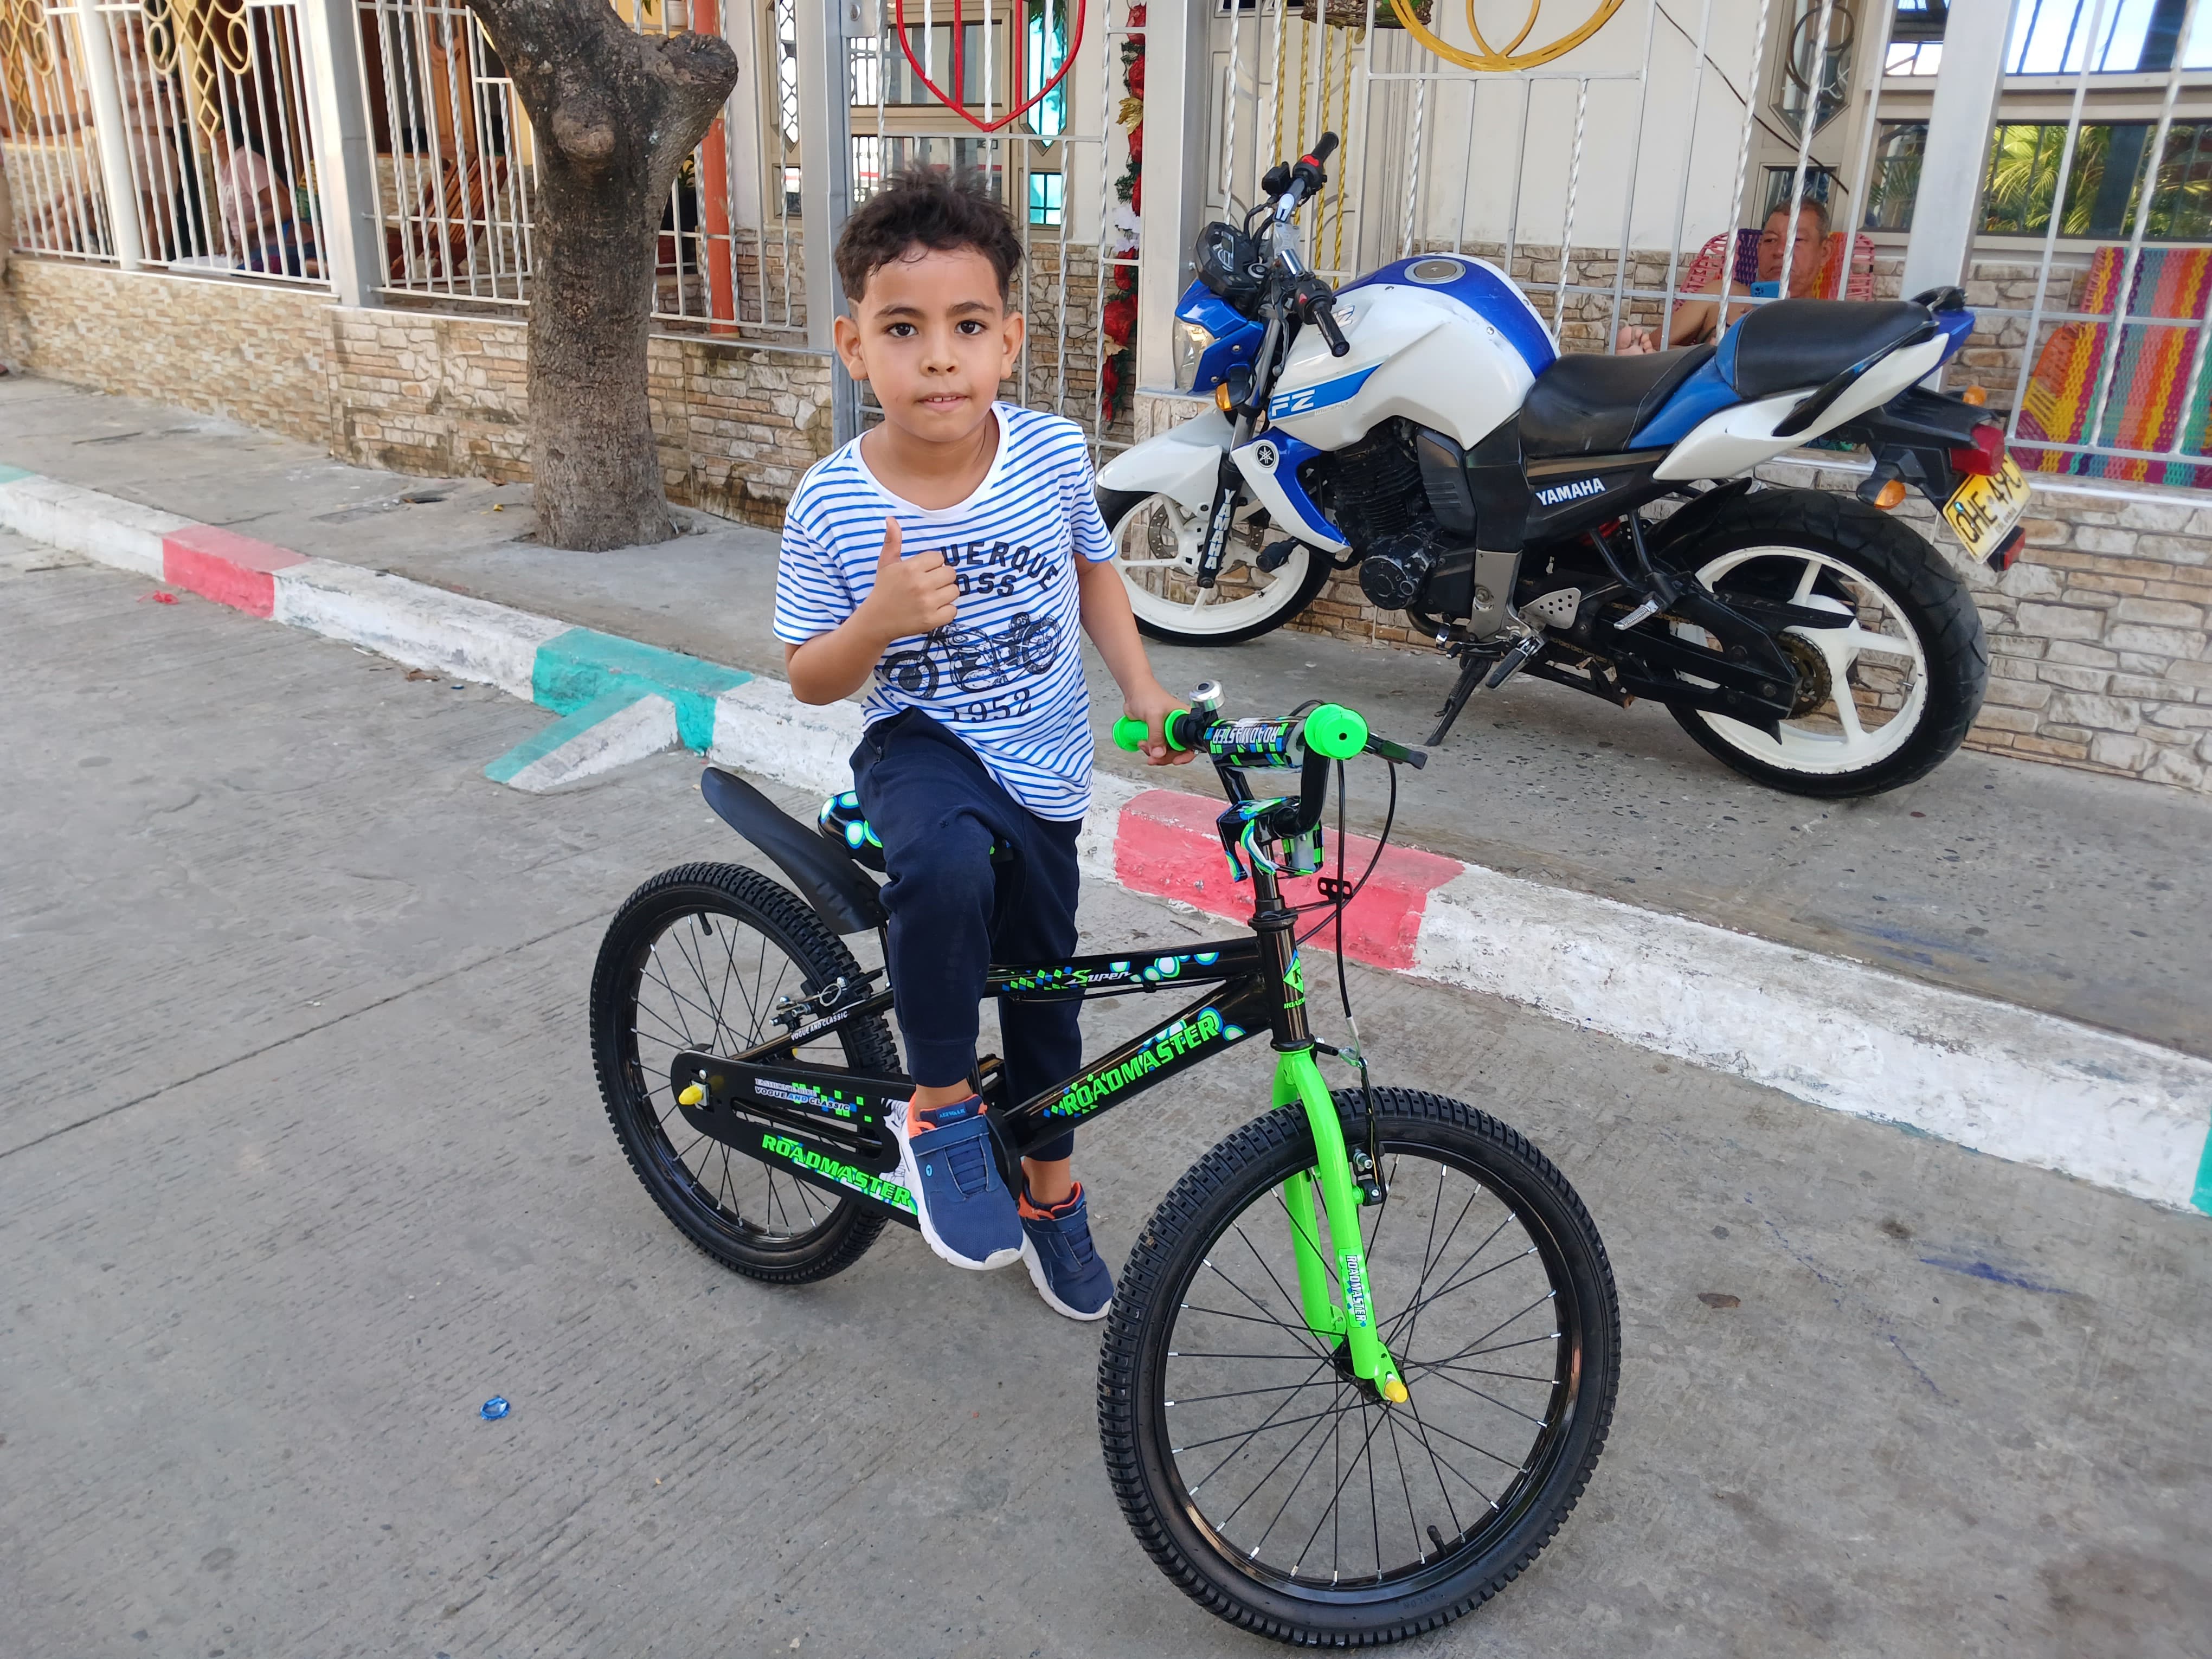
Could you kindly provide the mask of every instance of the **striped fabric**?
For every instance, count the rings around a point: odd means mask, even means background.
[[[1042,818],[1073,822],[1087,812],[1093,755],[1081,653],[1076,559],[1111,559],[1115,549],[1097,507],[1085,436],[1073,421],[1000,403],[999,451],[983,481],[966,501],[945,510],[925,510],[888,493],[868,470],[856,439],[809,470],[787,507],[779,568],[773,630],[785,642],[797,646],[842,623],[872,589],[887,515],[897,518],[905,556],[939,550],[959,580],[956,621],[930,634],[894,641],[877,665],[863,717],[870,724],[915,708],[955,732],[1016,800]]]
[[[2200,456],[2212,448],[2212,368],[2202,374],[2189,409],[2182,409],[2196,348],[2197,327],[2124,320],[2101,422],[2094,435],[2087,433],[2112,331],[2108,324],[2073,322],[2059,325],[2043,345],[2023,398],[2013,454],[2027,470],[2164,484],[2212,488],[2212,465],[2068,453],[2034,446],[2040,441],[2157,451],[2172,447],[2178,432],[2188,434],[2183,448]],[[2106,246],[2096,251],[2073,309],[2094,315],[2202,319],[2212,291],[2212,248],[2146,249],[2142,252],[2124,309],[2118,293],[2128,256],[2124,246]]]

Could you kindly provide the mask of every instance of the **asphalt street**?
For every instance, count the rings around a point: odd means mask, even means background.
[[[377,659],[0,538],[0,1649],[25,1659],[422,1655],[1252,1656],[1267,1652],[1177,1595],[1140,1553],[1111,1500],[1094,1431],[1096,1334],[1044,1310],[1022,1273],[954,1274],[896,1229],[840,1277],[779,1291],[727,1274],[678,1238],[623,1164],[591,1079],[583,1004],[599,933],[625,893],[669,864],[747,854],[697,799],[695,761],[676,755],[549,798],[487,784],[480,769],[546,718],[489,690],[416,677]],[[2212,1224],[1784,1097],[1445,988],[1360,970],[1353,983],[1378,1079],[1468,1098],[1528,1133],[1574,1181],[1606,1236],[1622,1293],[1626,1356],[1612,1443],[1580,1507],[1536,1565],[1490,1606],[1409,1652],[1467,1656],[2212,1656],[2212,1412],[2206,1399]],[[1255,1043],[1086,1129],[1078,1156],[1110,1261],[1185,1165],[1264,1105],[1267,1055]],[[1181,942],[1217,926],[1102,886],[1085,895],[1091,940]]]

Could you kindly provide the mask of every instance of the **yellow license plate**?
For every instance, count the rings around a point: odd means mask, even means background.
[[[2024,513],[2028,499],[2028,485],[2021,470],[2008,455],[1996,477],[1966,477],[1943,507],[1944,518],[1961,542],[1978,561],[1985,559],[1997,549]]]

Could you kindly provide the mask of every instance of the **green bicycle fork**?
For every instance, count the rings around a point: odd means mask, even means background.
[[[1311,1129],[1316,1152],[1315,1171],[1294,1174],[1284,1184],[1300,1296],[1307,1326],[1331,1352],[1348,1340],[1353,1372],[1392,1403],[1404,1403],[1408,1393],[1395,1363],[1376,1330],[1358,1222],[1361,1198],[1352,1178],[1340,1121],[1310,1048],[1284,1052],[1279,1055],[1273,1091],[1275,1106],[1302,1103]],[[1333,1292],[1327,1265],[1321,1254],[1314,1200],[1316,1183],[1335,1255],[1339,1295]]]

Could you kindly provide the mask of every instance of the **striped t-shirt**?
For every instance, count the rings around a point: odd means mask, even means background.
[[[857,438],[810,469],[788,505],[781,546],[774,624],[778,639],[798,646],[842,624],[872,589],[887,515],[897,518],[905,556],[939,550],[958,580],[955,621],[929,634],[896,640],[876,666],[863,717],[870,724],[915,708],[955,732],[1016,800],[1041,818],[1080,820],[1089,805],[1092,750],[1082,662],[1076,559],[1109,560],[1114,548],[1096,503],[1086,442],[1080,427],[1061,417],[999,403],[1000,446],[983,481],[966,501],[944,510],[922,509],[884,489],[866,465]]]

